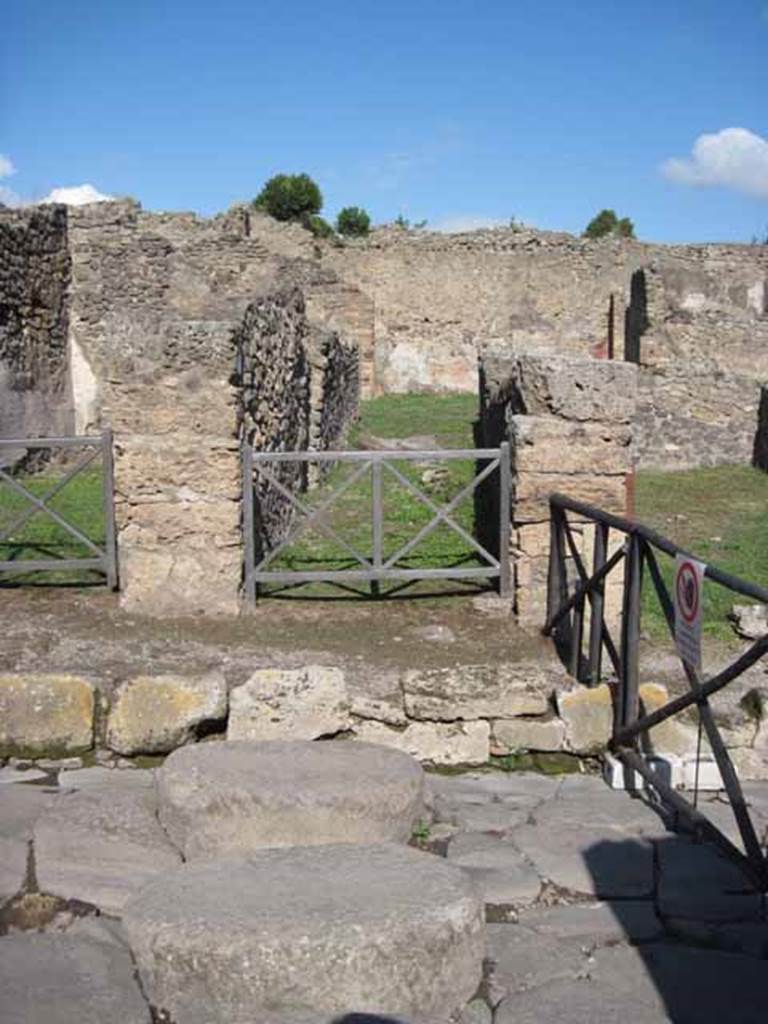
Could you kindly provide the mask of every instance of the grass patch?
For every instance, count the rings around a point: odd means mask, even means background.
[[[768,474],[746,466],[724,466],[713,468],[673,472],[642,472],[637,475],[637,518],[700,559],[747,580],[768,587]],[[702,634],[721,640],[733,640],[733,633],[726,616],[734,603],[751,603],[749,598],[744,598],[708,579],[704,588]],[[667,635],[667,628],[650,579],[645,578],[643,594],[643,628],[655,639]],[[657,552],[661,569],[671,594],[674,561],[667,556]]]
[[[419,393],[383,396],[361,403],[359,419],[350,432],[350,443],[352,447],[360,447],[360,436],[371,435],[382,438],[404,438],[412,436],[433,436],[439,446],[449,448],[474,448],[473,424],[478,412],[477,397],[471,394],[455,394],[447,395]]]
[[[38,511],[0,544],[0,561],[20,562],[45,559],[75,559],[95,557],[91,550],[42,511]],[[76,475],[47,505],[101,548],[105,546],[105,520],[103,509],[102,470],[98,467],[91,467]],[[0,583],[13,585],[46,583],[86,585],[103,581],[103,574],[94,570],[70,569],[29,572],[0,573]],[[5,482],[0,480],[0,534],[4,533],[31,505]],[[55,468],[47,467],[43,472],[17,477],[18,481],[39,499],[54,488],[69,467]]]

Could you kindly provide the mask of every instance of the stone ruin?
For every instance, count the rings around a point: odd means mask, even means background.
[[[0,214],[0,436],[60,434],[112,428],[116,438],[116,494],[123,605],[149,614],[235,613],[240,601],[241,555],[240,444],[249,440],[261,449],[326,448],[338,444],[361,396],[423,389],[476,391],[480,359],[480,416],[486,444],[496,444],[511,430],[516,475],[513,531],[517,609],[523,622],[540,622],[548,489],[552,485],[621,513],[627,508],[622,480],[634,466],[673,468],[751,461],[763,380],[768,376],[768,253],[765,246],[656,246],[625,240],[592,241],[525,229],[492,230],[454,236],[381,228],[368,239],[336,246],[240,206],[208,221],[189,214],[153,214],[126,200],[81,208],[43,207]],[[517,384],[534,360],[549,383],[534,396]],[[577,390],[559,406],[547,391],[560,375]],[[284,510],[275,507],[273,529],[279,529]]]

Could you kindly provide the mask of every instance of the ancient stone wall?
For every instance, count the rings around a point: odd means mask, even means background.
[[[69,391],[69,366],[67,352],[69,262],[65,207],[56,206],[14,211],[0,206],[0,437],[66,434],[73,430],[72,408]]]
[[[70,243],[73,267],[70,332],[76,413],[83,429],[111,424],[116,436],[116,488],[123,605],[151,614],[230,613],[238,610],[241,561],[239,441],[244,434],[260,449],[283,450],[309,445],[313,417],[319,440],[332,436],[335,428],[325,425],[357,402],[344,390],[358,384],[348,365],[326,358],[324,343],[318,343],[319,407],[313,411],[308,357],[311,326],[305,311],[305,294],[339,289],[336,275],[319,267],[311,235],[240,208],[207,222],[190,214],[147,214],[135,203],[124,200],[70,211]],[[341,348],[354,349],[353,338],[342,328]],[[332,400],[324,410],[325,376]],[[345,399],[333,398],[340,387]]]
[[[636,368],[630,363],[575,358],[535,352],[510,353],[486,350],[481,359],[481,398],[480,429],[483,444],[495,446],[505,439],[510,440],[512,471],[512,556],[515,609],[520,624],[541,629],[546,619],[550,527],[549,495],[557,491],[622,516],[626,510],[626,477],[632,470],[632,430],[636,399]],[[614,572],[606,585],[606,618],[615,618],[620,600],[621,574]],[[590,562],[594,536],[594,527],[575,518],[585,564]]]

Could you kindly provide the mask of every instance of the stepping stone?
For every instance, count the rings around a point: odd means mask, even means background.
[[[399,751],[365,743],[282,741],[252,742],[226,741],[185,747],[173,752],[158,771],[159,818],[168,835],[187,861],[260,848],[331,843],[408,842],[416,819],[423,814],[423,771],[415,759]]]
[[[103,911],[119,914],[127,900],[155,875],[181,864],[181,857],[169,842],[157,820],[155,792],[145,786],[118,786],[103,785],[90,787],[82,792],[66,791],[57,795],[50,809],[39,817],[34,828],[34,840],[37,880],[41,890],[69,899],[74,898],[96,905]]]
[[[393,844],[336,844],[258,850],[241,857],[188,865],[153,881],[126,907],[123,922],[149,1003],[183,1024],[241,1024],[313,1014],[318,1022],[342,1013],[375,1014],[445,1020],[473,996],[481,979],[483,950],[483,906],[468,877],[442,859]]]
[[[496,906],[529,903],[536,899],[541,889],[541,879],[509,840],[482,833],[466,833],[453,838],[448,846],[447,857],[449,862],[467,871],[474,882],[482,893],[485,903]]]
[[[130,951],[105,936],[104,941],[94,936],[79,937],[61,934],[15,933],[0,938],[0,1018],[4,1024],[102,1024],[109,1021],[124,1024],[151,1024],[150,1011],[136,982]]]

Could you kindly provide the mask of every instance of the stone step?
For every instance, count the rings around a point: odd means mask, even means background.
[[[123,921],[148,1001],[159,1011],[184,1024],[240,1024],[314,1014],[313,1020],[338,1019],[339,1014],[379,1014],[416,1019],[446,1020],[472,997],[481,979],[484,929],[482,904],[466,874],[439,858],[393,844],[359,845],[335,844],[257,851],[242,857],[187,865],[150,883],[127,907]]]
[[[189,746],[173,752],[158,771],[159,818],[167,834],[188,861],[267,847],[332,843],[407,842],[423,808],[424,773],[417,761],[405,753],[378,746],[354,742],[265,741],[261,742],[230,741]]]

